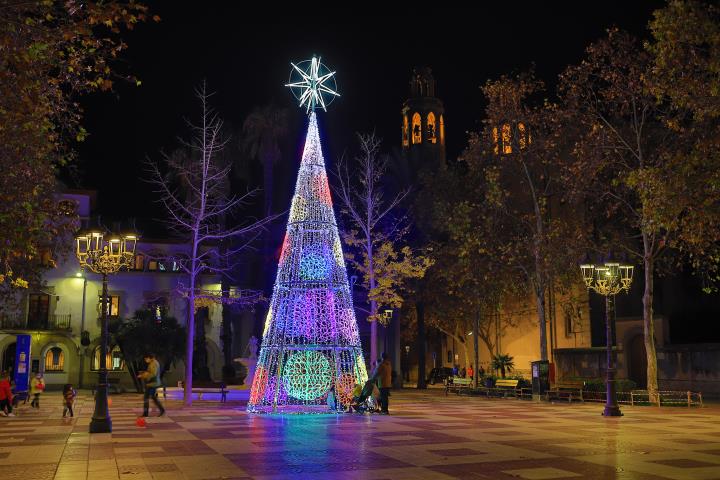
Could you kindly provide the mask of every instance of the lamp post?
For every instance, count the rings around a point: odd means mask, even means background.
[[[599,266],[588,264],[580,266],[582,274],[586,287],[604,296],[606,301],[606,353],[607,357],[606,376],[606,401],[603,416],[623,416],[616,398],[614,378],[615,372],[612,351],[612,325],[615,319],[614,299],[617,293],[629,291],[631,285],[633,273],[633,266],[609,262]]]
[[[76,255],[81,267],[102,275],[103,280],[102,295],[102,319],[100,363],[99,368],[98,383],[96,391],[94,412],[89,428],[89,433],[108,433],[112,431],[112,424],[108,407],[108,385],[107,362],[108,338],[108,300],[107,279],[108,275],[116,273],[121,269],[130,267],[133,262],[137,236],[133,234],[119,236],[110,234],[106,240],[102,231],[96,230],[81,234],[76,237]]]

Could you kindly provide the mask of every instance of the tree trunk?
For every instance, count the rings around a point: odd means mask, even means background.
[[[418,360],[418,372],[417,389],[425,389],[427,388],[425,376],[425,329],[424,308],[424,304],[420,301],[415,304],[417,319],[417,338]]]
[[[233,340],[232,317],[230,307],[226,304],[222,304],[222,336],[221,336],[223,352],[223,380],[227,383],[235,379],[235,371],[233,363]],[[230,286],[226,285],[223,288],[222,296],[226,296],[229,294],[228,290]]]
[[[374,320],[371,322],[370,349],[370,359],[372,365],[378,360],[377,343],[377,320],[375,316],[377,315],[378,307],[376,300],[370,300],[370,314]],[[368,260],[368,270],[369,290],[368,294],[370,294],[376,286],[376,282],[374,270],[373,247],[371,238],[366,238],[366,253]]]
[[[196,326],[197,330],[195,340],[194,358],[193,362],[194,368],[194,377],[202,381],[208,381],[212,380],[209,371],[207,359],[206,333],[206,323],[209,318],[209,312],[208,307],[204,307],[199,309],[196,316]]]
[[[187,334],[186,344],[184,393],[184,406],[192,406],[192,390],[193,368],[193,361],[195,329],[195,311],[194,306],[195,302],[194,287],[194,276],[190,283],[190,292],[188,298],[188,311]]]
[[[547,329],[546,324],[545,301],[545,287],[540,272],[536,272],[536,292],[537,312],[540,334],[540,354],[541,360],[548,360],[547,343]]]
[[[643,312],[644,342],[647,359],[647,389],[650,395],[650,403],[657,403],[658,381],[654,326],[653,311],[653,298],[654,286],[653,281],[654,265],[654,261],[651,255],[649,246],[650,242],[646,234],[643,234],[643,240],[645,248],[644,264],[645,284],[643,296]]]

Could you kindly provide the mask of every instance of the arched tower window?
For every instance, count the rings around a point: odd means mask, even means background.
[[[417,144],[421,143],[422,139],[422,135],[421,116],[417,112],[413,114],[412,121],[412,143]]]
[[[407,115],[403,115],[402,141],[402,145],[405,147],[409,146],[409,124]]]
[[[531,143],[531,139],[529,133],[525,127],[524,123],[520,122],[518,124],[518,143],[520,150],[524,149]]]
[[[532,142],[530,131],[521,121],[516,124],[503,123],[500,128],[496,127],[492,128],[492,135],[493,149],[495,154],[500,154],[505,155],[513,153],[513,146],[518,150],[525,150]]]
[[[507,123],[502,125],[502,150],[503,154],[512,154],[512,133],[510,124]]]
[[[444,126],[444,122],[443,115],[440,115],[439,124],[439,131],[440,141],[441,145],[444,145],[445,141]]]
[[[429,142],[435,144],[437,140],[436,133],[436,119],[434,113],[430,112],[427,116],[427,133]]]

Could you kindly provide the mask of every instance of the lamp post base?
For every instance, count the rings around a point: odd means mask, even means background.
[[[112,433],[112,422],[110,416],[103,418],[93,418],[90,423],[89,428],[89,433]]]
[[[603,416],[608,417],[616,417],[623,416],[623,413],[621,411],[619,406],[615,405],[606,405],[602,414]]]

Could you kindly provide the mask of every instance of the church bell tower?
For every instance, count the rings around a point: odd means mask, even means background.
[[[416,68],[413,71],[409,84],[410,88],[410,97],[403,103],[402,114],[402,150],[407,159],[409,166],[415,171],[429,168],[433,170],[445,167],[445,140],[444,109],[442,101],[435,97],[435,81],[429,67]]]

